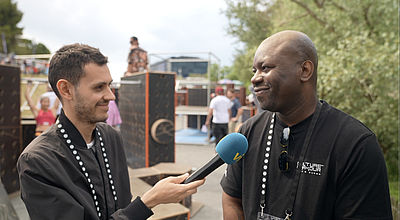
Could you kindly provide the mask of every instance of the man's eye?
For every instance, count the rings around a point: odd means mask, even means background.
[[[272,68],[271,66],[262,66],[263,71],[264,71],[268,70]]]

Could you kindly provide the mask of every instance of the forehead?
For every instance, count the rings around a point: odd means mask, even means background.
[[[39,99],[42,101],[49,101],[50,100],[48,96],[44,96]]]
[[[84,66],[84,74],[80,81],[88,84],[95,84],[101,82],[111,82],[112,80],[112,78],[108,67],[106,64],[102,65],[99,65],[94,63],[90,63]]]
[[[277,40],[275,39],[268,39],[264,41],[263,41],[261,45],[258,48],[255,54],[254,61],[254,65],[260,64],[266,62],[271,62],[276,63],[285,61],[290,60],[292,60],[296,55],[295,49],[290,44],[290,42]]]

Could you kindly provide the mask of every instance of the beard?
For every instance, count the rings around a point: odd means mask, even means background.
[[[274,106],[275,106],[271,99],[267,97],[263,96],[257,96],[256,98],[259,103],[259,104],[261,108],[261,109],[269,111],[274,112]]]
[[[76,114],[79,119],[79,120],[87,122],[91,124],[94,124],[98,122],[105,122],[108,117],[108,113],[104,114],[96,113],[96,106],[90,106],[85,100],[79,93],[76,93],[76,103],[77,103],[74,108]]]

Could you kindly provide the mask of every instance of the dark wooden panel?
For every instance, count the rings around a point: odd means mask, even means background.
[[[0,173],[1,179],[7,192],[11,193],[19,190],[18,174],[16,170],[16,163],[21,151],[21,138],[20,115],[20,71],[19,67],[14,66],[0,65]]]
[[[1,179],[7,192],[10,193],[17,191],[19,188],[18,174],[16,168],[17,160],[21,152],[21,145],[20,128],[19,126],[9,127],[1,126],[0,129],[0,173]]]
[[[0,126],[14,126],[19,125],[20,121],[20,72],[18,67],[0,65]]]
[[[161,162],[175,162],[175,154],[174,150],[175,146],[175,134],[174,129],[175,125],[174,121],[175,115],[174,94],[175,96],[175,75],[171,74],[150,74],[149,83],[149,131],[150,135],[149,140],[149,166],[155,165]],[[158,129],[154,133],[150,129]]]
[[[128,165],[133,168],[140,168],[146,166],[146,156],[148,159],[148,167],[161,162],[174,162],[175,158],[174,130],[174,114],[175,112],[174,99],[175,74],[149,73],[149,84],[146,86],[146,73],[121,78],[122,82],[119,91],[119,107],[122,120],[121,128],[121,132],[124,142],[124,147],[127,158]],[[146,155],[146,138],[148,142],[148,151]],[[146,114],[146,101],[148,101],[148,111]],[[148,125],[146,128],[146,117],[148,117]],[[124,83],[125,80],[132,83]],[[146,131],[149,136],[146,137]]]
[[[207,100],[207,89],[188,89],[188,105],[191,106],[206,106],[208,105]]]

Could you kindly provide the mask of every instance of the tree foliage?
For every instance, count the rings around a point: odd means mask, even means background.
[[[5,37],[7,51],[8,53],[23,54],[49,54],[50,52],[48,48],[44,44],[40,43],[36,43],[28,39],[21,38],[21,36],[24,28],[20,28],[16,25],[21,21],[23,14],[17,7],[17,3],[14,3],[10,0],[0,0],[0,42],[3,33]],[[0,43],[0,52],[4,52],[3,44]]]
[[[49,50],[44,44],[40,43],[36,43],[31,40],[27,39],[18,39],[18,42],[14,52],[19,55],[32,54],[50,54],[50,52]]]
[[[228,32],[247,46],[236,55],[231,74],[249,83],[251,75],[250,69],[255,50],[260,42],[272,33],[289,29],[301,31],[307,34],[314,42],[317,48],[319,56],[318,83],[319,96],[334,106],[352,115],[367,125],[377,136],[385,156],[391,178],[398,179],[398,108],[399,90],[398,86],[399,56],[399,44],[398,3],[394,0],[285,0],[278,1],[257,0],[227,0],[228,7],[225,12],[230,21]],[[243,13],[238,11],[246,6]]]
[[[17,37],[22,34],[22,28],[17,27],[17,24],[21,21],[23,13],[17,9],[17,5],[16,3],[12,3],[11,0],[0,0],[0,36],[3,32],[4,33],[8,52],[12,51],[15,49],[17,41]],[[1,43],[0,47],[2,53],[4,50],[3,45]]]

